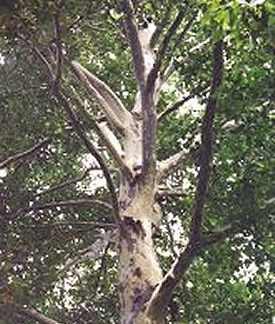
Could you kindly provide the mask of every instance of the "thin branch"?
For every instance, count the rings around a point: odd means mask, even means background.
[[[108,231],[101,235],[88,247],[78,251],[76,255],[71,259],[67,260],[67,261],[64,265],[58,272],[58,274],[62,276],[63,275],[73,266],[74,266],[85,259],[90,259],[94,261],[98,259],[100,257],[100,253],[105,250],[109,243],[114,243],[116,240],[117,231]]]
[[[20,209],[14,212],[7,214],[8,219],[13,219],[17,218],[20,214],[26,214],[26,213],[44,210],[50,210],[58,208],[78,208],[83,207],[96,209],[104,213],[108,213],[109,214],[113,212],[112,206],[105,202],[100,200],[94,199],[74,199],[76,200],[56,201],[55,201],[43,204],[33,204],[32,206]]]
[[[182,8],[179,12],[177,16],[174,21],[169,28],[165,36],[163,41],[157,54],[157,58],[153,68],[149,74],[148,76],[147,85],[147,91],[150,92],[154,89],[155,85],[162,62],[163,59],[167,50],[172,37],[175,34],[183,19],[186,11]]]
[[[53,185],[48,189],[36,194],[35,197],[37,197],[48,194],[53,192],[75,184],[83,180],[89,175],[90,171],[94,169],[94,167],[90,167],[79,177],[69,180],[64,181],[60,183]]]
[[[169,244],[172,256],[175,258],[177,257],[177,252],[176,254],[175,247],[174,236],[170,225],[171,225],[167,218],[167,215],[166,215],[163,217],[165,226],[166,226],[167,232],[169,239]]]
[[[192,262],[201,250],[204,242],[201,232],[201,227],[203,219],[203,211],[207,196],[208,186],[210,177],[213,151],[213,125],[217,104],[218,91],[222,83],[223,69],[223,42],[219,41],[215,46],[213,52],[213,66],[212,81],[208,103],[207,103],[202,125],[202,141],[201,145],[202,153],[202,160],[198,176],[198,182],[195,197],[193,213],[190,227],[189,242],[186,247],[162,281],[157,287],[153,293],[147,307],[148,314],[155,319],[162,317],[169,302],[176,286],[187,270]]]
[[[68,227],[66,226],[73,227],[80,227],[91,228],[89,227],[95,228],[99,228],[110,229],[108,228],[114,229],[116,228],[116,224],[114,223],[98,222],[88,221],[61,221],[57,222],[51,223],[46,223],[31,225],[26,225],[29,227],[39,228],[56,227]]]
[[[185,191],[181,188],[174,188],[170,189],[170,188],[165,189],[161,188],[157,191],[156,195],[156,199],[159,200],[161,200],[166,197],[185,197],[187,195],[186,191]]]
[[[19,34],[18,33],[17,37],[22,40],[31,48],[38,58],[39,58],[46,68],[47,72],[52,80],[54,80],[54,73],[50,63],[48,61],[39,49],[35,46],[33,44],[30,40],[27,39],[23,36]]]
[[[61,30],[59,18],[60,18],[60,11],[58,7],[54,12],[53,15],[54,38],[55,39],[56,49],[56,69],[53,82],[53,88],[55,91],[55,87],[58,86],[61,79],[62,71],[63,56],[62,49]]]
[[[1,162],[0,163],[0,169],[7,167],[9,165],[14,162],[20,162],[25,160],[29,158],[35,153],[45,146],[45,145],[49,143],[49,138],[46,138],[39,143],[24,151],[11,156],[5,160]]]
[[[164,28],[167,23],[168,22],[172,7],[173,7],[171,2],[167,5],[166,10],[166,12],[165,12],[161,21],[158,25],[156,29],[151,38],[150,43],[151,48],[155,48],[154,47],[158,40]]]
[[[183,104],[187,102],[191,99],[195,97],[195,96],[206,92],[208,88],[209,87],[205,87],[199,86],[193,90],[192,93],[184,97],[180,100],[173,104],[163,111],[157,116],[157,120],[160,121],[169,114],[179,109]]]
[[[110,173],[107,166],[106,166],[105,162],[92,142],[88,139],[72,109],[67,99],[64,94],[60,91],[56,95],[58,101],[61,103],[69,117],[75,131],[80,138],[83,142],[88,151],[94,156],[101,168],[104,176],[105,177],[110,194],[112,203],[114,209],[116,220],[120,219],[119,218],[119,208],[118,201],[114,184]]]
[[[20,305],[18,304],[14,304],[15,311],[30,318],[30,319],[40,322],[38,323],[49,324],[62,324],[40,313],[36,310],[32,308],[28,308]]]

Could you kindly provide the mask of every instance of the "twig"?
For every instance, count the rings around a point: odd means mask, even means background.
[[[27,159],[31,156],[36,152],[38,151],[47,144],[49,143],[50,139],[48,138],[46,138],[39,143],[34,145],[34,146],[22,152],[16,154],[12,156],[1,162],[0,163],[0,169],[7,167],[9,165],[14,162],[19,162],[23,161]]]
[[[31,225],[27,225],[28,227],[39,228],[58,227],[64,227],[68,226],[77,227],[79,226],[80,227],[82,226],[86,228],[86,227],[101,228],[116,228],[116,224],[114,223],[97,222],[87,221],[61,221],[57,222],[51,223],[46,223]]]

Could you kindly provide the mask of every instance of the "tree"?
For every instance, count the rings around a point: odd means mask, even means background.
[[[1,20],[3,37],[1,43],[2,70],[1,81],[2,112],[1,149],[1,250],[2,280],[1,284],[2,322],[27,323],[27,318],[43,323],[109,323],[113,322],[130,323],[233,323],[263,323],[271,319],[270,258],[271,251],[272,179],[272,112],[274,101],[270,71],[274,71],[274,7],[270,0],[260,5],[203,1],[186,3],[146,1],[97,2],[67,1],[36,1],[3,2]],[[257,273],[251,278],[238,274],[247,262]],[[83,163],[92,156],[95,160],[83,171]],[[184,230],[185,241],[174,238]],[[189,100],[195,98],[197,115]],[[97,184],[103,175],[106,185]],[[69,307],[69,295],[73,300]]]

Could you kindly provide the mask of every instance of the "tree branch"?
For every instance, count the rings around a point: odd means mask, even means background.
[[[148,76],[147,85],[147,91],[150,92],[154,89],[155,85],[162,62],[163,59],[167,50],[171,39],[180,25],[183,19],[185,14],[185,10],[182,8],[179,12],[177,16],[174,21],[169,28],[166,34],[158,52],[156,61],[151,71]]]
[[[88,119],[91,123],[100,139],[106,147],[109,152],[114,160],[114,162],[119,166],[120,170],[126,172],[131,178],[132,174],[132,173],[128,165],[127,166],[127,162],[124,158],[124,152],[119,141],[115,135],[108,126],[106,122],[103,120],[99,120],[99,122],[91,118],[90,117],[87,113],[81,102],[78,98],[74,98],[77,105],[77,108],[82,112],[85,117],[86,115]]]
[[[119,207],[115,187],[113,183],[111,175],[106,165],[104,160],[98,152],[96,148],[92,142],[88,139],[72,109],[71,109],[70,105],[62,91],[60,90],[56,95],[57,100],[61,103],[69,117],[72,123],[74,129],[77,134],[83,142],[85,146],[88,150],[95,158],[101,167],[102,171],[107,183],[107,186],[109,190],[114,211],[116,219],[117,221],[119,218]]]
[[[183,104],[187,102],[191,99],[200,94],[204,92],[209,88],[207,87],[198,86],[192,93],[184,97],[180,100],[175,103],[160,113],[157,117],[157,121],[160,121],[169,114],[180,108]]]
[[[203,239],[201,233],[201,228],[203,217],[203,211],[207,196],[208,186],[210,177],[213,151],[213,125],[217,104],[218,91],[222,83],[223,69],[223,42],[219,41],[215,46],[213,52],[213,66],[212,81],[208,103],[207,103],[202,125],[201,145],[202,149],[202,160],[198,176],[198,182],[196,191],[192,218],[190,227],[189,242],[184,250],[153,293],[148,303],[147,310],[148,314],[155,319],[161,318],[163,315],[172,296],[172,294],[177,284],[183,276],[192,262],[203,247]]]
[[[158,183],[165,177],[169,176],[170,174],[174,172],[174,170],[178,167],[180,163],[187,160],[190,156],[191,152],[190,152],[185,149],[183,149],[183,150],[173,155],[165,160],[161,161],[157,163],[157,178]]]
[[[191,227],[190,240],[195,242],[200,240],[200,233],[203,217],[203,210],[207,197],[208,187],[212,168],[214,133],[213,126],[217,106],[218,92],[222,83],[223,71],[223,42],[219,41],[215,46],[213,52],[213,64],[212,81],[209,98],[206,106],[205,113],[202,124],[200,153],[201,155],[201,163],[198,175],[198,180],[197,189],[195,195],[194,211],[191,223]]]
[[[135,71],[136,76],[141,93],[144,93],[145,87],[145,67],[143,54],[142,47],[138,33],[138,30],[134,18],[133,8],[131,0],[122,0],[122,7],[125,14],[125,19],[127,30],[128,37],[132,53],[133,60]]]
[[[14,307],[16,312],[26,316],[33,320],[40,322],[38,323],[49,324],[62,324],[42,314],[35,310],[36,309],[24,307],[18,304],[13,304]]]
[[[11,156],[5,160],[1,162],[0,163],[0,169],[7,167],[9,165],[14,162],[20,162],[25,160],[31,157],[34,153],[38,151],[43,147],[50,142],[50,138],[46,138],[39,143],[24,151]]]
[[[92,98],[97,100],[101,107],[109,122],[111,123],[124,133],[126,127],[125,123],[128,124],[132,117],[130,112],[125,108],[123,104],[117,96],[105,83],[75,61],[70,64],[71,69],[78,79],[82,84],[88,91],[92,97]]]
[[[62,72],[63,58],[62,48],[61,31],[60,23],[59,19],[60,15],[60,10],[58,7],[54,10],[53,17],[54,39],[55,40],[56,48],[56,68],[54,76],[53,85],[53,86],[54,92],[57,85],[58,86],[61,79]]]
[[[105,213],[109,214],[113,212],[113,208],[107,203],[103,201],[95,199],[74,199],[76,200],[56,201],[55,201],[43,204],[33,204],[32,206],[20,209],[14,212],[7,214],[8,219],[16,219],[19,215],[23,213],[25,214],[34,211],[47,210],[51,210],[57,208],[75,208],[84,207],[97,209],[102,212]]]
[[[37,197],[51,193],[55,191],[59,190],[77,183],[83,180],[89,175],[90,171],[94,169],[94,167],[90,167],[79,177],[69,180],[64,181],[60,183],[52,185],[50,188],[45,190],[41,192],[36,194],[35,197]]]

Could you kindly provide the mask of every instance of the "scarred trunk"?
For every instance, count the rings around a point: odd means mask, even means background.
[[[154,202],[154,183],[145,185],[139,183],[135,184],[125,183],[120,199],[121,213],[119,250],[120,256],[120,288],[121,310],[121,323],[126,324],[133,324],[158,323],[146,315],[146,304],[150,298],[154,289],[160,282],[162,278],[162,272],[155,252],[152,238],[153,230],[152,219],[159,215],[159,209]],[[130,201],[128,205],[124,205],[126,201]]]

